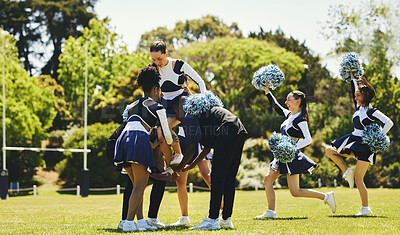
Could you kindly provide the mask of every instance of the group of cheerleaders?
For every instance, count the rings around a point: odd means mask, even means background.
[[[142,68],[138,74],[137,83],[145,93],[143,97],[126,107],[124,124],[120,126],[114,153],[114,164],[122,168],[129,177],[129,182],[125,190],[122,217],[118,227],[124,231],[141,231],[152,230],[167,226],[157,218],[158,211],[164,192],[166,179],[176,181],[182,217],[170,226],[190,226],[188,214],[188,197],[186,189],[187,171],[198,165],[204,179],[211,191],[209,213],[201,223],[191,229],[211,230],[233,228],[232,213],[235,194],[235,181],[247,132],[239,118],[221,106],[214,106],[195,115],[190,115],[184,105],[191,93],[187,86],[188,77],[200,87],[200,93],[206,93],[206,86],[201,77],[183,60],[169,58],[165,42],[156,40],[150,47],[151,64]],[[375,163],[376,157],[366,144],[362,143],[361,135],[365,126],[376,121],[383,122],[382,132],[387,133],[394,123],[389,118],[370,104],[375,94],[375,90],[369,82],[363,77],[357,81],[351,72],[352,81],[351,86],[354,96],[355,112],[353,116],[354,131],[332,142],[330,147],[326,147],[326,154],[342,171],[351,189],[355,183],[360,194],[362,205],[361,209],[356,215],[367,215],[373,213],[368,206],[368,193],[363,179],[369,165]],[[292,162],[282,163],[275,159],[270,163],[270,169],[264,180],[268,209],[265,213],[256,217],[256,219],[277,218],[275,210],[275,195],[273,184],[282,174],[287,175],[287,183],[292,196],[322,199],[335,214],[336,204],[333,192],[324,193],[309,189],[301,189],[299,185],[299,174],[312,172],[316,164],[299,150]],[[293,91],[288,94],[285,102],[287,109],[279,104],[269,89],[265,86],[265,93],[270,103],[277,113],[286,119],[280,126],[281,134],[293,138],[298,149],[308,146],[312,141],[308,126],[308,117],[305,94],[300,91]],[[153,186],[150,198],[150,206],[147,221],[143,216],[143,195],[150,175],[153,179]],[[357,158],[356,169],[348,168],[342,157]],[[171,129],[178,125],[178,136]],[[214,149],[210,168],[210,149]],[[220,210],[222,210],[222,215],[219,219]],[[136,216],[137,222],[133,222]]]

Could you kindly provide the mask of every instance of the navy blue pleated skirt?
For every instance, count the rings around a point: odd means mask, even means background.
[[[148,167],[148,170],[151,172],[155,170],[156,166],[155,162],[148,132],[144,128],[141,123],[142,122],[135,121],[131,122],[128,122],[127,125],[119,137],[116,143],[115,149],[114,160],[114,164],[118,166],[129,167],[133,163],[137,163]]]
[[[275,159],[270,163],[270,168],[275,171],[279,171],[281,175],[282,174],[287,174],[292,175],[296,174],[309,173],[311,174],[313,169],[315,168],[317,164],[300,151],[299,150],[297,155],[293,161],[288,163],[282,163]]]
[[[376,158],[376,154],[372,152],[367,144],[363,144],[362,142],[362,138],[360,136],[356,136],[352,134],[348,134],[335,140],[331,143],[332,146],[337,152],[346,154],[350,154],[350,151],[352,151],[356,157],[357,160],[366,161],[366,162],[370,162],[371,165],[375,164]]]

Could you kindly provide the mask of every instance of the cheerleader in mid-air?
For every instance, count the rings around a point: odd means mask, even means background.
[[[179,124],[179,120],[176,119],[176,115],[173,108],[175,104],[181,96],[188,96],[188,94],[184,87],[188,77],[195,82],[199,87],[201,93],[206,92],[206,87],[204,81],[196,71],[185,61],[178,59],[172,59],[169,55],[165,42],[160,40],[153,43],[150,48],[150,56],[152,60],[152,65],[158,69],[161,79],[160,84],[162,95],[160,103],[164,106],[166,110],[169,127],[172,128]],[[173,146],[175,153],[172,159],[166,159],[170,165],[176,165],[180,163],[183,157],[179,144]],[[161,145],[164,151],[166,151],[167,146]]]
[[[287,105],[288,109],[283,108],[277,101],[267,86],[268,81],[263,81],[264,84],[257,86],[255,80],[261,77],[261,80],[268,80],[277,77],[281,77],[280,82],[283,82],[284,76],[277,66],[271,65],[260,69],[264,75],[256,73],[252,83],[259,89],[263,87],[270,103],[277,113],[285,118],[280,128],[282,136],[278,136],[275,132],[268,142],[274,155],[274,159],[270,165],[270,172],[265,176],[264,182],[268,204],[268,210],[263,214],[255,217],[258,219],[269,218],[276,218],[275,205],[275,194],[273,186],[274,182],[283,174],[287,174],[287,184],[293,197],[307,197],[320,199],[330,206],[332,212],[335,213],[336,208],[336,204],[333,192],[323,193],[309,189],[301,189],[299,185],[299,174],[312,172],[316,165],[312,160],[302,153],[299,149],[303,148],[312,143],[311,136],[308,127],[308,114],[306,106],[306,97],[304,93],[300,91],[293,91],[288,94],[285,104]],[[289,158],[282,156],[284,155],[289,156]],[[275,138],[275,142],[271,140]]]
[[[350,78],[351,87],[356,111],[353,116],[354,131],[332,142],[331,146],[326,148],[326,153],[331,160],[342,170],[343,176],[349,183],[350,188],[353,188],[355,182],[361,198],[362,206],[360,211],[356,215],[360,216],[372,214],[372,212],[368,205],[368,194],[367,189],[364,183],[364,177],[369,165],[373,165],[376,160],[376,153],[387,149],[389,145],[389,140],[386,134],[393,125],[393,122],[385,115],[377,109],[372,107],[370,103],[375,95],[375,91],[372,85],[362,76],[362,68],[358,61],[358,57],[353,53],[349,53],[343,57],[341,72],[342,77],[346,82],[346,77]],[[356,158],[357,161],[355,169],[348,167],[341,156]],[[347,72],[350,74],[346,76],[346,71],[343,67],[347,65],[351,67],[352,64],[358,65],[353,68],[355,71]],[[378,120],[384,124],[383,129],[373,123]],[[380,140],[381,145],[373,144]],[[359,82],[356,81],[356,77],[359,77]]]

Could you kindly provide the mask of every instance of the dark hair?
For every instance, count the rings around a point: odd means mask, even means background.
[[[358,88],[361,94],[363,95],[364,99],[361,103],[366,106],[368,106],[374,97],[375,95],[375,91],[372,85],[367,81],[365,77],[361,76],[359,81],[358,84]]]
[[[152,66],[144,66],[146,67],[142,67],[139,72],[137,82],[144,92],[149,92],[155,87],[160,87],[159,83],[160,79],[159,74],[156,68]]]
[[[155,41],[150,47],[150,52],[156,52],[160,51],[163,54],[165,54],[167,49],[166,47],[166,43],[164,41],[160,40],[159,41]]]
[[[174,108],[175,113],[176,115],[176,119],[182,122],[185,117],[185,114],[183,109],[183,105],[187,97],[188,96],[182,96],[177,100],[179,101],[175,103],[173,108]]]
[[[305,93],[304,93],[300,91],[296,90],[289,93],[293,95],[294,99],[299,100],[297,99],[301,99],[300,104],[301,113],[300,114],[296,119],[303,117],[305,118],[308,123],[309,121],[309,119],[307,107],[307,103]]]

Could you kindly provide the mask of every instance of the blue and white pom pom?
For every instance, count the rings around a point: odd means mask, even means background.
[[[280,142],[280,138],[281,139],[279,134],[278,134],[274,131],[272,135],[270,136],[268,140],[268,144],[272,152],[276,147],[277,147]]]
[[[202,93],[198,94],[194,94],[187,97],[183,105],[183,109],[185,113],[195,116],[201,113],[205,112],[211,108],[211,106],[210,102],[206,96],[205,94]]]
[[[253,76],[252,83],[255,88],[261,90],[263,90],[266,86],[273,90],[277,87],[281,85],[285,78],[283,73],[279,68],[278,66],[274,65],[268,65],[257,70]]]
[[[298,150],[295,142],[292,138],[285,135],[280,135],[275,132],[270,136],[270,137],[268,141],[269,146],[275,158],[280,162],[284,163],[291,162],[294,160]]]
[[[219,97],[215,95],[210,91],[207,91],[203,93],[206,97],[210,103],[210,108],[215,107],[213,106],[222,107],[224,106],[222,102],[219,98]]]
[[[128,111],[131,104],[127,105],[123,112],[122,116],[123,118],[123,122],[126,122],[128,118]]]
[[[274,156],[279,162],[284,163],[292,162],[295,158],[296,154],[298,150],[296,146],[289,142],[285,141],[281,141],[276,147],[273,153]]]
[[[390,140],[388,136],[382,132],[382,128],[377,124],[373,123],[366,126],[362,134],[362,143],[367,144],[372,152],[377,153],[386,151],[389,147],[390,143]]]
[[[363,67],[359,60],[359,58],[357,54],[353,52],[347,54],[342,57],[340,64],[339,72],[341,77],[344,82],[350,83],[351,81],[351,77],[350,72],[353,71],[354,77],[358,80],[364,73]]]

